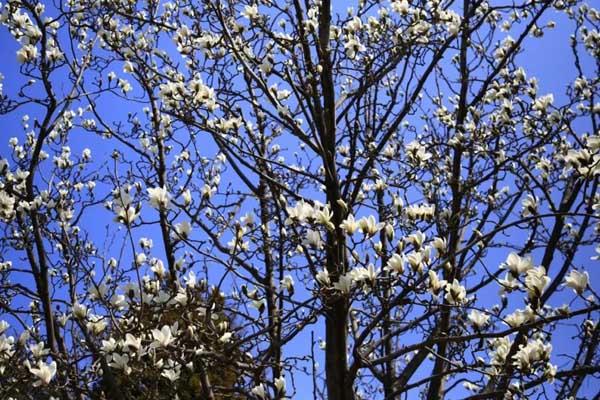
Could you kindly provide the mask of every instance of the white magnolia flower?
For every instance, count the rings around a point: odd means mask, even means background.
[[[565,279],[564,285],[573,289],[577,294],[581,295],[587,287],[589,282],[589,275],[587,271],[581,272],[575,270],[571,270],[570,274]]]
[[[181,195],[184,201],[184,206],[187,206],[191,204],[192,200],[192,198],[191,193],[189,189],[184,190]]]
[[[184,281],[185,281],[187,287],[191,288],[195,288],[197,284],[197,279],[196,274],[192,271],[190,271],[187,277],[184,277]]]
[[[311,247],[318,249],[322,249],[323,245],[319,231],[313,230],[308,230],[306,233],[305,244]]]
[[[7,271],[12,268],[12,261],[3,261],[5,262],[0,262],[0,272],[5,271]],[[2,211],[0,211],[0,220],[2,220]],[[2,207],[1,201],[0,200],[0,210]]]
[[[112,361],[108,365],[116,369],[122,370],[125,374],[125,375],[129,375],[130,374],[132,370],[130,366],[129,365],[129,356],[126,354],[121,355],[117,353],[113,353],[115,354],[112,354]]]
[[[293,221],[297,221],[301,223],[310,218],[314,215],[314,210],[312,206],[303,200],[299,200],[294,207],[287,207],[286,210],[288,214],[288,218],[286,220],[286,225],[289,225]]]
[[[181,370],[180,368],[168,368],[170,369],[165,369],[161,374],[161,376],[165,377],[167,379],[171,382],[175,382],[180,378]]]
[[[537,111],[540,112],[545,112],[549,106],[553,103],[554,99],[553,95],[552,94],[548,94],[548,95],[543,96],[536,99],[533,104],[532,108]]]
[[[127,333],[125,337],[125,341],[123,343],[123,347],[124,349],[132,352],[136,352],[142,347],[141,338],[138,338],[129,333]]]
[[[188,296],[186,291],[184,287],[180,287],[177,292],[177,293],[172,299],[170,304],[178,304],[184,306],[187,304],[188,300]]]
[[[286,275],[281,281],[281,287],[285,288],[291,296],[293,294],[294,290],[294,281],[291,275]]]
[[[501,292],[501,294],[505,292],[512,292],[512,291],[517,289],[521,286],[520,283],[515,277],[512,273],[507,272],[504,279],[499,279],[498,282],[501,286],[500,294]]]
[[[477,310],[470,310],[472,311],[468,314],[468,318],[471,323],[476,329],[480,329],[484,327],[489,321],[490,317],[491,316],[485,313],[484,313]]]
[[[262,383],[252,388],[251,393],[255,396],[260,399],[267,399],[267,392],[263,384]]]
[[[255,222],[255,217],[253,213],[249,212],[240,218],[240,223],[243,225],[249,226],[253,226]]]
[[[217,188],[208,184],[206,184],[202,187],[201,192],[201,194],[203,198],[209,199],[216,193],[217,189]]]
[[[435,205],[426,205],[420,204],[422,205],[411,205],[405,208],[405,213],[407,217],[412,220],[421,219],[426,220],[430,220],[435,214]]]
[[[395,235],[394,226],[388,223],[386,224],[385,225],[385,229],[384,227],[385,233],[387,238],[389,242],[393,241]]]
[[[7,192],[0,190],[0,220],[7,222],[13,218],[14,214],[15,198],[9,195]]]
[[[124,94],[125,94],[131,91],[133,88],[129,82],[130,81],[128,81],[124,79],[119,79],[118,82],[118,84]]]
[[[373,264],[369,264],[367,268],[363,267],[353,268],[349,273],[353,281],[358,282],[375,282],[377,276],[377,272]]]
[[[344,45],[345,50],[345,54],[346,54],[348,58],[352,59],[356,58],[357,54],[366,50],[365,46],[361,43],[358,37],[354,35],[349,35],[345,37],[348,38],[347,39]]]
[[[384,223],[377,223],[373,215],[368,216],[370,217],[365,217],[361,218],[358,222],[360,230],[365,236],[369,237],[373,236],[383,227]]]
[[[415,272],[422,273],[423,271],[424,264],[423,253],[416,251],[418,252],[412,252],[405,256],[406,260],[411,267]]]
[[[523,217],[534,216],[537,214],[538,206],[539,201],[538,198],[529,194],[522,202],[522,215]]]
[[[508,336],[503,337],[491,339],[490,344],[493,350],[493,351],[490,355],[490,360],[492,365],[496,366],[500,366],[504,364],[512,346],[512,342]]]
[[[438,237],[434,239],[432,243],[432,247],[439,253],[437,254],[444,254],[446,250],[447,246],[447,240],[444,238],[440,238]]]
[[[95,335],[99,335],[101,333],[106,329],[107,325],[106,319],[103,316],[91,314],[89,318],[89,322],[87,322],[86,327],[86,329],[90,332]]]
[[[443,288],[447,285],[447,281],[445,280],[440,280],[436,272],[432,270],[428,270],[429,280],[429,290],[433,295],[437,295],[440,291]]]
[[[81,156],[84,161],[90,161],[91,159],[92,154],[90,149],[89,148],[85,148],[82,152],[82,156]]]
[[[285,378],[280,376],[274,380],[274,385],[279,395],[284,395],[286,391],[286,383]]]
[[[30,343],[29,348],[34,358],[40,359],[48,355],[49,353],[49,349],[46,349],[45,346],[44,342],[39,342],[36,344],[31,344]]]
[[[412,244],[418,249],[422,247],[423,244],[426,239],[426,235],[422,232],[421,231],[417,231],[406,238],[407,241]]]
[[[241,13],[241,15],[251,21],[257,19],[259,16],[258,6],[255,4],[251,5],[246,5]]]
[[[330,279],[329,274],[327,270],[322,270],[318,272],[316,276],[316,279],[321,285],[326,286],[330,285]]]
[[[135,69],[135,68],[132,62],[130,61],[125,61],[123,65],[123,72],[128,73],[133,73]]]
[[[192,227],[189,221],[183,221],[183,222],[175,224],[175,226],[174,226],[177,237],[182,239],[186,239],[188,238],[190,233],[191,233]]]
[[[220,342],[223,343],[227,343],[231,340],[233,333],[231,332],[225,332],[219,339]]]
[[[152,329],[152,335],[154,340],[153,345],[155,347],[168,347],[175,339],[172,333],[170,326],[164,325],[160,330],[156,329]]]
[[[27,44],[17,51],[17,58],[18,62],[22,64],[31,62],[32,61],[37,58],[38,53],[38,49],[35,45]]]
[[[7,322],[3,320],[1,320],[0,323],[0,335],[4,333],[10,326],[11,325]]]
[[[87,307],[84,305],[78,303],[74,303],[72,307],[72,313],[74,317],[78,319],[82,319],[86,317],[87,313]]]
[[[151,249],[153,246],[153,241],[154,240],[143,237],[139,240],[139,244],[142,248],[147,249]]]
[[[165,276],[166,274],[166,269],[162,260],[157,259],[153,264],[151,268],[151,269],[157,276],[161,278]]]
[[[530,341],[525,345],[519,346],[519,350],[513,357],[513,365],[518,369],[522,371],[528,372],[534,364],[539,361],[547,361],[550,357],[552,346],[550,343],[545,343],[539,339]]]
[[[13,336],[7,336],[3,334],[0,337],[0,353],[4,356],[1,358],[8,358],[13,356],[15,352],[14,347],[15,340]],[[22,347],[29,338],[30,333],[26,329],[19,338],[19,343]]]
[[[48,385],[55,375],[57,369],[57,365],[55,361],[52,361],[49,365],[40,360],[37,365],[37,368],[30,367],[29,371],[39,379],[35,383],[34,381],[33,386]]]
[[[115,210],[116,215],[114,219],[117,222],[119,222],[129,227],[140,215],[137,209],[131,206],[126,208],[121,207],[117,206]]]
[[[362,29],[363,25],[361,20],[358,16],[354,16],[344,27],[345,29],[351,33],[354,33]]]
[[[466,299],[466,290],[455,278],[451,284],[446,284],[445,286],[446,292],[445,299],[451,304],[455,305],[459,305],[464,303]]]
[[[530,299],[538,298],[542,295],[544,290],[550,282],[550,278],[546,275],[546,271],[544,267],[540,265],[540,267],[529,269],[526,276],[525,281],[525,285],[527,289],[528,293]]]
[[[341,228],[346,231],[347,234],[352,235],[359,229],[359,223],[357,222],[352,214],[349,214],[345,220],[340,224],[340,228]]]
[[[164,188],[158,187],[154,188],[148,188],[147,191],[150,197],[150,204],[155,208],[160,210],[160,209],[164,210],[169,208],[170,202],[170,196],[167,190],[163,187]]]
[[[331,221],[332,217],[333,219],[333,214],[330,210],[327,206],[322,209],[316,212],[315,216],[314,218],[316,223],[320,224],[325,226],[327,230],[331,231],[335,229],[335,227]]]
[[[432,158],[433,155],[427,151],[424,145],[415,140],[409,143],[405,146],[406,152],[408,157],[411,162],[417,165],[420,165],[426,161]]]
[[[393,256],[388,259],[385,269],[388,271],[397,273],[398,274],[402,274],[404,271],[404,258],[399,254],[395,253]]]
[[[334,283],[333,288],[345,294],[347,294],[351,291],[353,283],[353,279],[351,275],[352,274],[346,274],[340,276],[337,282]]]
[[[524,273],[533,268],[533,263],[531,257],[521,257],[516,253],[512,252],[514,253],[510,253],[505,263],[500,266],[500,268],[505,268],[517,276]]]
[[[266,55],[268,56],[264,57],[260,65],[259,64],[259,68],[263,74],[267,75],[272,71],[273,67],[273,59],[270,55]]]
[[[112,337],[107,340],[103,340],[101,341],[102,345],[101,347],[101,351],[106,354],[109,354],[113,352],[117,349],[118,345],[117,341],[113,338]]]
[[[404,15],[408,14],[410,10],[410,5],[408,1],[406,0],[395,0],[391,2],[391,4],[392,10],[397,13]]]
[[[191,83],[191,90],[194,103],[200,104],[206,107],[210,111],[214,111],[219,107],[217,103],[215,98],[214,89],[210,87],[203,83],[201,79],[194,79]],[[177,98],[178,94],[184,89],[179,90],[176,86],[175,90],[177,94],[175,94],[174,98]]]
[[[99,285],[95,285],[91,286],[88,290],[89,295],[92,300],[99,300],[103,299],[106,295],[108,289],[107,285],[103,282],[102,281]]]
[[[125,296],[121,294],[115,293],[110,299],[110,304],[118,310],[123,310],[127,306],[127,302]]]
[[[550,363],[547,363],[545,368],[544,371],[544,377],[549,380],[547,381],[551,384],[553,383],[557,372],[558,372],[558,368],[557,366]]]
[[[527,306],[524,310],[517,309],[511,314],[505,317],[505,323],[512,328],[515,328],[527,323],[532,322],[535,318],[535,313],[531,307]]]
[[[142,265],[146,262],[147,258],[146,254],[144,253],[138,253],[135,258],[135,262],[137,266],[141,266]]]

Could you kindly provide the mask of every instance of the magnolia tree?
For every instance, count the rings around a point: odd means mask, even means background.
[[[172,0],[75,0],[36,3],[32,0],[8,0],[0,14],[4,80],[0,95],[2,134],[7,141],[0,164],[0,398],[4,399],[404,399],[572,399],[595,396],[600,375],[600,300],[593,284],[600,279],[593,251],[600,245],[600,100],[600,11],[578,0],[487,1],[483,0],[359,0],[355,5],[327,0]],[[550,36],[566,50],[552,56],[565,58],[570,68],[551,78],[555,93],[542,92],[545,83],[524,66],[535,43]],[[554,61],[546,56],[537,60],[541,74]]]

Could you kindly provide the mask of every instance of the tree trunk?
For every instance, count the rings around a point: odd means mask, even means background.
[[[347,324],[348,306],[346,298],[337,298],[328,305],[328,309],[326,315],[326,376],[327,396],[328,400],[348,400],[354,398],[352,384],[348,379],[347,372]]]

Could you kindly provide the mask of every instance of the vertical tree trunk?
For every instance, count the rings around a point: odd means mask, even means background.
[[[320,82],[323,100],[323,108],[317,125],[321,140],[323,165],[325,170],[325,179],[327,202],[333,214],[332,221],[335,228],[327,233],[327,240],[326,268],[334,282],[347,272],[345,234],[339,226],[345,217],[346,211],[338,203],[342,198],[336,165],[336,131],[334,74],[329,45],[330,39],[331,11],[331,0],[323,0],[320,9],[318,36],[318,50],[321,69]],[[347,349],[347,336],[348,302],[346,295],[338,293],[333,297],[326,300],[326,380],[328,400],[350,400],[354,398],[353,385],[348,374]]]
[[[392,291],[387,281],[389,275],[385,268],[388,261],[388,238],[385,229],[381,229],[379,237],[382,245],[381,268],[384,279],[380,296],[382,300],[381,307],[387,310],[382,322],[381,335],[387,337],[382,346],[382,355],[385,357],[392,353],[391,322],[391,313],[389,310],[389,304],[388,300],[392,295]],[[384,366],[382,386],[383,384],[384,398],[387,400],[393,399],[394,388],[395,370],[394,359],[389,359]],[[377,198],[379,221],[384,221],[386,218],[386,213],[384,201],[384,195],[383,191],[377,191]]]
[[[463,189],[461,183],[461,170],[463,150],[459,143],[454,148],[451,179],[450,184],[452,193],[451,216],[448,225],[448,260],[451,269],[444,271],[444,279],[450,283],[455,279],[461,280],[461,266],[457,264],[457,255],[461,234],[461,205],[463,198]],[[464,124],[467,116],[468,104],[467,99],[470,82],[468,61],[469,35],[469,20],[471,0],[463,0],[463,17],[460,41],[459,68],[461,84],[460,88],[459,101],[456,118],[456,133],[464,134]],[[446,378],[444,374],[447,368],[446,358],[447,358],[448,342],[440,342],[437,347],[437,354],[432,373],[434,377],[431,381],[427,396],[427,400],[437,400],[444,397],[444,383]],[[451,309],[447,305],[445,299],[441,315],[438,321],[441,335],[448,335],[451,327]]]
[[[348,307],[346,298],[339,298],[328,305],[328,310],[326,316],[326,374],[327,396],[328,400],[347,400],[353,398],[352,382],[347,381],[347,315]]]

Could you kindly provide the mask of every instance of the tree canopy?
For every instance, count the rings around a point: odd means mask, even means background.
[[[0,396],[4,399],[330,399],[571,399],[600,397],[597,385],[600,374],[600,300],[597,291],[600,244],[600,93],[600,11],[581,0],[360,0],[350,3],[327,0],[84,0],[52,1],[9,0],[1,6],[0,128],[6,143],[0,149]],[[535,43],[546,39],[562,44],[560,55],[535,51]],[[570,68],[544,75],[560,57]]]

